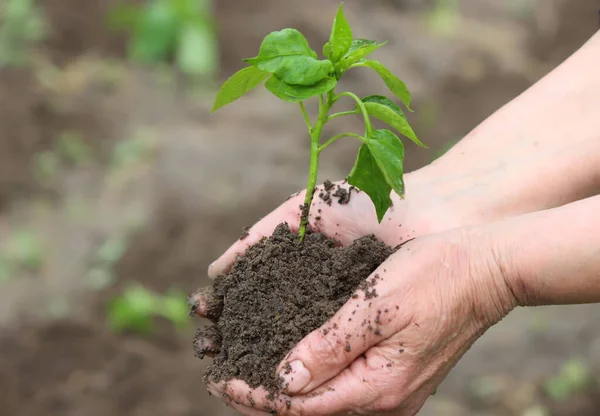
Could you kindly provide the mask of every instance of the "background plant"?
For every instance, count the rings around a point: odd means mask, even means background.
[[[46,25],[42,15],[34,0],[4,0],[0,5],[0,67],[16,65],[22,65],[28,63],[28,51],[31,45],[36,42],[42,40],[46,32]]]
[[[152,0],[144,5],[138,6],[122,4],[114,8],[109,15],[109,23],[114,29],[125,30],[130,36],[128,49],[131,59],[145,64],[169,61],[174,61],[179,69],[187,75],[213,77],[217,70],[218,55],[216,34],[212,15],[211,0]]]
[[[190,324],[189,307],[187,296],[183,292],[176,290],[171,290],[165,294],[159,294],[151,291],[140,285],[136,284],[128,287],[119,295],[115,297],[110,301],[108,309],[108,323],[112,330],[116,332],[129,331],[144,335],[152,333],[154,329],[154,318],[161,317],[174,325],[176,329],[184,329]]]
[[[323,47],[324,59],[319,59],[317,54],[309,45],[305,36],[297,30],[289,28],[270,33],[263,39],[258,56],[244,60],[250,65],[236,73],[225,82],[215,100],[213,112],[238,99],[264,82],[267,89],[277,97],[287,102],[298,103],[310,134],[310,166],[307,190],[299,231],[300,239],[304,238],[308,221],[308,216],[316,185],[320,153],[340,138],[351,137],[362,142],[355,164],[348,177],[348,182],[368,194],[375,206],[377,217],[380,223],[392,203],[390,196],[392,190],[403,198],[405,190],[403,176],[404,148],[400,139],[390,130],[373,128],[371,119],[376,118],[386,123],[402,135],[424,147],[415,134],[400,107],[390,98],[378,94],[361,98],[349,91],[336,93],[335,88],[346,72],[356,68],[367,68],[375,71],[393,94],[410,112],[411,94],[405,84],[379,61],[367,59],[367,56],[386,44],[366,39],[355,39],[351,28],[345,17],[342,3],[338,9],[329,40]],[[323,142],[321,138],[324,126],[330,121],[338,117],[361,114],[365,125],[364,134],[349,132],[340,133]],[[318,99],[318,115],[314,123],[306,110],[305,101],[312,98]],[[354,108],[331,114],[333,106],[344,98],[354,101]]]

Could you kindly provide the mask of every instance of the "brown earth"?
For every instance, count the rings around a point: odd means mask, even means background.
[[[217,382],[241,378],[254,388],[264,386],[272,395],[284,388],[276,374],[277,367],[292,347],[307,335],[327,322],[363,284],[364,298],[357,300],[357,308],[365,308],[367,287],[363,283],[391,253],[392,249],[370,236],[358,239],[348,247],[342,247],[333,239],[319,233],[308,233],[304,241],[300,243],[297,234],[291,232],[287,224],[281,224],[275,230],[272,236],[251,247],[233,266],[228,274],[217,278],[213,286],[215,300],[221,313],[216,318],[215,342],[219,352],[215,356],[205,375],[205,379]],[[196,344],[197,355],[202,358],[205,353],[205,344]],[[353,334],[348,334],[347,348],[361,340],[349,339]],[[198,335],[205,336],[206,332],[202,330]]]

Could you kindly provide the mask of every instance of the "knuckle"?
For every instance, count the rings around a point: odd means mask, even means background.
[[[378,413],[381,412],[390,412],[400,407],[402,403],[402,397],[398,395],[390,394],[388,395],[382,395],[378,400],[374,402],[373,406],[373,410]]]
[[[310,352],[314,361],[320,365],[334,364],[347,361],[348,352],[346,351],[345,344],[337,335],[324,335],[319,331],[314,342],[310,343]]]

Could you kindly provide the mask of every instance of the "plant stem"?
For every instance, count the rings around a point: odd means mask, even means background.
[[[352,133],[348,132],[346,133],[342,133],[335,136],[330,139],[323,144],[323,145],[319,146],[319,153],[323,151],[323,150],[334,142],[341,138],[346,137],[353,137],[358,139],[362,142],[364,143],[365,142],[365,138],[355,133]]]
[[[305,122],[308,128],[309,132],[311,132],[312,128],[313,128],[312,123],[308,114],[305,107],[303,102],[300,102],[299,105],[301,109]]]
[[[319,160],[320,137],[324,126],[328,120],[328,115],[333,102],[331,98],[334,95],[329,93],[327,101],[320,95],[319,104],[319,113],[317,121],[314,127],[310,131],[310,165],[308,182],[299,229],[299,233],[300,241],[303,241],[306,233],[308,222],[309,213],[313,198],[316,188]]]
[[[336,118],[348,115],[354,115],[358,114],[356,110],[352,111],[348,111],[332,114],[333,115],[329,116],[329,120],[332,120]]]
[[[356,94],[349,92],[343,92],[338,95],[334,97],[333,102],[337,101],[341,98],[345,96],[352,98],[355,101],[363,116],[365,124],[365,136],[368,137],[371,135],[372,129],[372,125],[368,113],[364,104],[360,98]]]

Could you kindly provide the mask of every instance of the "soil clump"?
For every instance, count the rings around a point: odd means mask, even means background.
[[[361,237],[347,247],[342,247],[337,241],[319,233],[308,233],[302,244],[286,224],[280,224],[271,237],[265,238],[247,250],[244,256],[239,258],[228,274],[217,278],[213,286],[215,299],[210,302],[222,311],[216,323],[217,352],[205,375],[205,381],[227,381],[233,379],[242,379],[254,388],[262,386],[274,394],[283,387],[281,381],[276,375],[276,369],[289,351],[308,334],[321,326],[337,312],[355,293],[357,289],[373,290],[365,281],[385,259],[391,255],[394,250],[372,236]],[[196,342],[196,355],[202,357],[208,352],[204,349],[206,344]],[[198,333],[207,334],[206,328]]]

